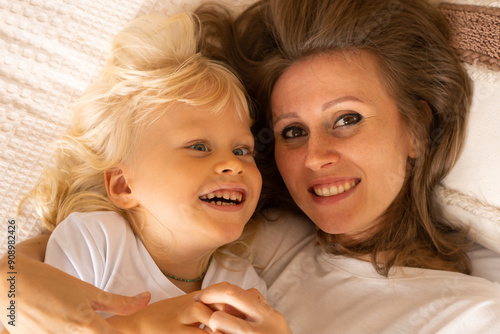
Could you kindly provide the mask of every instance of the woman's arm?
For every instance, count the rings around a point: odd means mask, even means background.
[[[126,297],[105,292],[93,286],[42,262],[44,257],[48,236],[39,236],[16,245],[14,270],[9,265],[8,253],[0,259],[0,272],[2,276],[0,299],[0,304],[3,310],[14,305],[15,310],[10,312],[13,317],[1,316],[0,321],[10,333],[74,333],[81,329],[86,333],[119,333],[110,326],[96,311],[102,311],[125,315],[133,313],[143,308],[150,301],[149,293],[135,297]]]
[[[45,252],[50,235],[46,234],[44,235],[40,235],[24,241],[16,245],[16,256],[21,255],[26,255],[27,257],[40,262],[43,262],[45,257]]]
[[[200,325],[209,319],[213,311],[210,307],[194,301],[194,297],[198,291],[180,296],[167,299],[150,304],[143,309],[132,315],[124,316],[113,316],[107,319],[109,323],[126,334],[139,333],[146,333],[150,334],[161,333],[192,334],[205,334],[208,332],[200,328]]]

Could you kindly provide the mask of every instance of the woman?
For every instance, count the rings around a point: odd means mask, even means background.
[[[278,0],[259,2],[240,16],[235,24],[237,52],[232,53],[233,63],[263,112],[256,130],[256,139],[266,139],[263,131],[270,123],[274,137],[260,167],[263,172],[279,171],[282,179],[266,176],[271,194],[264,203],[282,208],[287,189],[293,201],[318,228],[317,238],[304,242],[285,254],[290,260],[269,264],[264,273],[281,271],[278,277],[267,277],[270,303],[284,315],[294,333],[367,332],[496,332],[500,327],[500,321],[494,318],[500,314],[499,286],[468,276],[472,269],[466,251],[469,245],[464,231],[449,227],[433,197],[434,190],[453,166],[462,148],[471,97],[470,81],[450,45],[450,36],[446,22],[435,8],[422,1],[393,1],[331,0],[295,1]],[[230,300],[223,288],[206,289],[199,300],[209,303]],[[293,229],[289,219],[284,219],[273,230]],[[266,233],[274,237],[260,238],[261,245],[283,235]],[[303,312],[312,308],[326,312]]]
[[[437,11],[423,1],[303,0],[258,1],[237,19],[232,30],[211,9],[199,12],[203,20],[213,19],[215,36],[235,36],[237,49],[229,48],[234,42],[232,38],[223,39],[219,49],[213,46],[214,56],[224,57],[237,69],[258,105],[260,119],[255,128],[256,138],[263,149],[261,169],[268,186],[262,197],[263,213],[276,223],[268,223],[257,238],[255,263],[264,267],[262,274],[267,282],[270,303],[285,316],[293,333],[370,332],[495,332],[499,330],[500,288],[495,284],[469,275],[471,267],[466,251],[469,246],[466,232],[448,227],[433,199],[433,192],[455,163],[462,148],[471,95],[470,82],[453,51],[447,26]],[[223,333],[252,332],[255,324],[277,316],[257,293],[222,284],[204,290],[194,298],[205,304],[228,304],[252,315],[246,319],[215,311],[206,325]],[[317,236],[310,236],[308,226],[295,216],[266,208],[295,208],[295,204],[317,227]],[[270,145],[270,128],[275,138],[274,145]]]

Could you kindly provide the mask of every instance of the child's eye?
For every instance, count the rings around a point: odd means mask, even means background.
[[[233,154],[238,155],[236,156],[250,155],[252,154],[252,150],[249,148],[245,147],[241,147],[234,150],[233,149]]]
[[[191,149],[195,149],[194,150],[205,152],[210,150],[208,149],[207,145],[200,143],[195,144],[188,147]]]
[[[305,129],[295,126],[285,128],[282,132],[282,137],[285,139],[291,139],[306,136],[308,135],[307,131]]]
[[[350,113],[341,116],[338,118],[333,127],[334,129],[337,128],[346,126],[353,125],[361,121],[363,117],[360,114],[356,113]]]

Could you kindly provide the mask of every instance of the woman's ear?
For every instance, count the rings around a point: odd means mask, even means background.
[[[423,100],[419,100],[419,104],[418,106],[420,110],[423,114],[425,123],[428,128],[430,127],[433,120],[433,116],[432,111],[430,107],[427,102]],[[417,138],[412,138],[411,141],[409,154],[410,158],[416,159],[419,155],[421,151],[421,142],[420,144]]]
[[[107,194],[109,199],[118,207],[122,209],[130,209],[135,207],[140,203],[135,197],[135,195],[129,186],[127,178],[124,174],[123,170],[119,168],[116,168],[105,171],[105,182]]]
[[[433,120],[433,114],[431,109],[429,105],[426,101],[422,100],[419,100],[419,109],[424,113],[425,119],[427,123],[427,126],[430,126]]]

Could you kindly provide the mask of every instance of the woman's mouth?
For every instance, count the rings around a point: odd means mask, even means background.
[[[340,184],[332,185],[334,184],[328,185],[319,185],[315,186],[312,188],[312,192],[316,195],[320,197],[328,197],[332,196],[339,195],[352,188],[357,185],[360,181],[358,180],[353,179]]]

